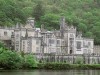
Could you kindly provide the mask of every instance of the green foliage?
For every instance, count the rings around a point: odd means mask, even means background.
[[[42,24],[43,23],[44,24],[46,28],[50,30],[56,28],[54,29],[59,29],[60,25],[59,27],[59,19],[60,17],[58,15],[54,14],[47,14],[41,17]]]
[[[0,25],[3,25],[1,26],[5,25],[9,26],[15,24],[17,23],[15,22],[19,22],[23,23],[27,20],[26,19],[24,12],[18,7],[20,6],[17,6],[15,2],[11,0],[0,0]]]
[[[81,57],[77,57],[76,62],[75,60],[75,64],[83,64],[83,58]]]
[[[4,52],[0,54],[0,67],[6,69],[13,69],[20,68],[22,60],[21,56],[14,52],[8,50],[6,51],[2,51]]]
[[[66,21],[69,25],[73,25],[77,27],[77,30],[79,30],[83,32],[83,36],[89,37],[93,37],[95,40],[95,44],[100,44],[100,0],[0,0],[0,25],[12,25],[16,23],[16,22],[20,22],[25,23],[26,18],[30,17],[31,16],[35,18],[36,22],[36,26],[39,27],[43,23],[47,29],[51,30],[52,29],[59,29],[59,19],[63,12],[63,16],[65,16],[66,20]]]
[[[18,69],[23,68],[24,69],[37,67],[37,63],[33,56],[30,54],[27,55],[18,53],[16,52],[14,52],[10,50],[6,49],[2,43],[0,43],[0,68],[7,69]]]
[[[4,43],[0,41],[0,48],[5,48]]]
[[[42,1],[38,1],[36,6],[34,7],[33,14],[32,12],[33,18],[34,16],[36,21],[40,21],[40,17],[44,15],[45,13],[44,14],[45,11],[43,7],[43,2]]]
[[[71,68],[70,64],[62,63],[47,63],[43,64],[38,64],[38,68],[41,69],[50,69],[55,70],[59,70],[62,69],[60,70],[69,69]]]
[[[30,55],[25,55],[24,57],[23,68],[32,68],[37,67],[37,63],[34,57],[33,56],[33,55],[28,54]]]
[[[89,31],[85,33],[85,37],[92,37],[93,39],[93,33]]]
[[[87,26],[84,24],[82,23],[81,22],[78,26],[79,31],[85,32],[87,30]]]
[[[83,70],[90,69],[88,70],[93,69],[100,69],[100,64],[73,64],[59,63],[44,63],[46,64],[42,63],[40,64],[38,64],[38,68],[40,69],[44,69],[57,70],[67,70],[72,69],[70,70],[75,69],[80,69],[78,70],[83,69],[85,69]]]

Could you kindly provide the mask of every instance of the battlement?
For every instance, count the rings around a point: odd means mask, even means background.
[[[67,29],[72,31],[76,31],[76,27],[72,25],[68,26],[67,25]]]

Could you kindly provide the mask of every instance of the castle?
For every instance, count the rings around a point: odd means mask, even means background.
[[[6,46],[13,50],[20,52],[21,51],[25,53],[42,54],[52,54],[50,53],[54,54],[59,55],[65,54],[63,55],[72,54],[91,54],[93,53],[94,39],[82,37],[82,33],[81,32],[77,32],[76,27],[72,26],[73,25],[68,26],[66,22],[65,24],[65,18],[63,17],[61,17],[60,22],[60,29],[58,30],[49,31],[45,29],[44,30],[44,25],[41,25],[41,28],[36,28],[34,24],[34,19],[32,18],[28,18],[27,23],[26,21],[26,25],[24,25],[17,23],[15,27],[14,26],[12,27],[0,27],[0,40],[4,42]]]

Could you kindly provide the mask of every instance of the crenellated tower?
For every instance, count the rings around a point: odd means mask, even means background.
[[[69,26],[66,22],[65,24],[65,18],[63,17],[61,17],[60,22],[60,26],[61,38],[64,39],[64,45],[65,43],[64,51],[62,48],[63,53],[68,54],[74,54],[75,52],[75,43],[76,31],[76,27],[75,27],[72,25]]]
[[[31,18],[31,17],[27,19],[27,24],[30,24],[34,29],[35,27],[34,22],[35,24],[34,18]]]

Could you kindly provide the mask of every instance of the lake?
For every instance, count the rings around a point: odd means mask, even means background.
[[[52,70],[12,70],[14,71],[5,70],[7,71],[3,70],[1,72],[0,70],[0,75],[100,75],[100,70],[66,70],[62,71],[64,70],[58,71],[53,70],[55,71]]]

